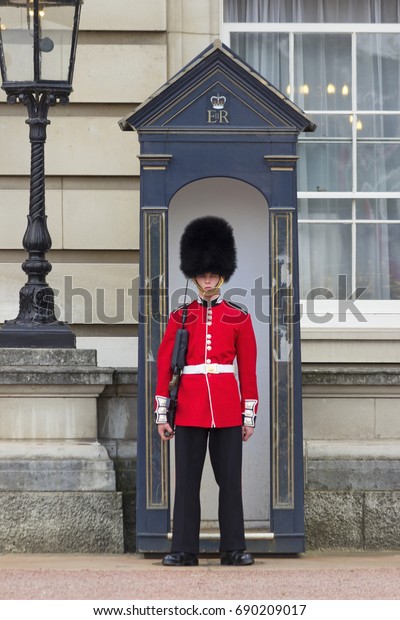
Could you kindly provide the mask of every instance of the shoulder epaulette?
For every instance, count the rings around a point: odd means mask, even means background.
[[[239,304],[235,303],[230,300],[224,300],[228,305],[243,312],[244,314],[248,314],[248,312],[247,308]]]
[[[177,312],[184,309],[185,308],[189,308],[189,307],[193,302],[192,300],[191,302],[182,304],[175,308],[172,312],[173,313]]]

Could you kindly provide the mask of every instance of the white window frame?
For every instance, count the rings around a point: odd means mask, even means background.
[[[347,307],[341,300],[317,299],[313,301],[312,313],[306,311],[310,309],[310,302],[302,298],[302,327],[320,330],[327,328],[339,328],[353,331],[358,328],[379,329],[391,329],[399,327],[400,307],[400,300],[357,300],[355,304],[365,322],[354,317],[351,311],[342,316],[339,312]],[[355,47],[356,43],[355,34],[369,33],[400,34],[400,24],[332,23],[261,23],[223,22],[223,0],[220,0],[220,40],[230,48],[230,32],[252,32],[289,33],[289,81],[292,90],[294,81],[293,51],[294,35],[298,33],[322,33],[339,34],[348,33],[352,35],[352,83],[356,86]],[[301,223],[325,224],[344,223],[352,226],[352,291],[355,291],[356,267],[355,259],[356,249],[356,225],[361,224],[400,224],[399,220],[366,220],[356,219],[356,200],[363,199],[391,198],[400,199],[400,192],[358,192],[354,190],[357,186],[357,157],[356,122],[353,122],[352,150],[353,172],[353,191],[341,192],[324,191],[323,199],[347,198],[352,200],[352,215],[350,220],[300,219]],[[353,114],[355,119],[357,115],[381,115],[400,114],[400,109],[387,111],[357,110],[357,90],[352,87],[352,107],[348,110],[332,111],[305,109],[306,114],[312,118],[313,114],[336,115]],[[321,199],[321,193],[309,191],[305,192],[299,191],[298,198]],[[313,314],[322,318],[332,316],[328,322],[316,324],[313,318]],[[307,142],[308,138],[300,138],[302,143]]]

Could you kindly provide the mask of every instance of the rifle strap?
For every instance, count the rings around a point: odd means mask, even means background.
[[[185,300],[183,308],[182,317],[182,329],[184,329],[185,321],[186,323],[187,313],[187,307],[188,305],[186,301],[187,296],[188,286],[189,279],[187,279],[186,284],[184,298]]]

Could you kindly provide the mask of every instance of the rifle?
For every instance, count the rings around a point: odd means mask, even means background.
[[[178,399],[178,392],[181,374],[185,365],[185,361],[188,344],[188,331],[182,327],[177,332],[175,340],[171,363],[171,367],[173,371],[173,375],[169,384],[169,398],[167,401],[167,419],[170,426],[174,431],[175,423],[175,416]],[[184,311],[186,317],[186,307]],[[184,324],[184,318],[181,323]]]
[[[167,420],[173,431],[175,430],[175,416],[178,400],[178,392],[180,379],[186,360],[186,356],[188,345],[189,332],[184,328],[187,316],[187,306],[185,305],[183,309],[182,318],[182,327],[177,331],[171,361],[171,367],[173,372],[171,380],[169,384],[169,397],[167,401]],[[171,432],[165,431],[165,436],[167,437],[171,436]],[[185,297],[186,295],[188,283],[186,283]]]

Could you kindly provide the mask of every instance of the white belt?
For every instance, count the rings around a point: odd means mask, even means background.
[[[209,374],[230,373],[234,373],[234,366],[231,364],[225,364],[212,363],[208,364],[203,364],[184,366],[181,374]]]

